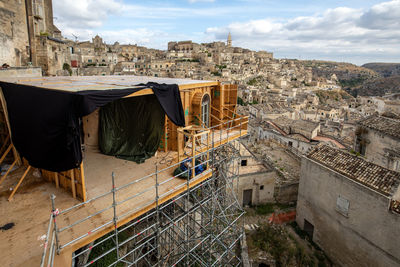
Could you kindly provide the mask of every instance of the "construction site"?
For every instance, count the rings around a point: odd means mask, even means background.
[[[0,224],[11,226],[1,232],[3,241],[0,246],[3,265],[8,266],[238,266],[242,264],[240,243],[243,236],[243,226],[239,222],[244,213],[236,195],[240,162],[239,145],[237,140],[247,135],[248,117],[236,114],[237,86],[217,82],[130,76],[93,76],[79,77],[1,78],[1,151],[2,175],[0,179],[1,193],[0,209],[3,215]]]

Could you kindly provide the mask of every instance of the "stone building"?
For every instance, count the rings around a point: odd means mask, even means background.
[[[5,0],[0,0],[0,66],[4,64],[14,67],[26,66],[30,61],[29,42],[29,38],[27,24],[25,1],[11,0],[13,1]]]
[[[375,115],[362,120],[357,123],[355,146],[355,151],[366,157],[369,161],[389,169],[397,171],[400,171],[400,120],[389,118],[382,116]]]
[[[275,180],[277,175],[274,169],[266,167],[263,163],[256,159],[248,149],[240,142],[236,142],[235,147],[238,146],[241,158],[239,169],[239,178],[237,192],[237,196],[239,201],[243,206],[264,204],[268,202],[273,202],[274,200]]]
[[[399,234],[400,228],[400,173],[386,169],[343,151],[326,146],[318,146],[302,159],[301,172],[297,205],[297,216],[296,220],[299,226],[306,231],[312,240],[319,245],[336,264],[344,266],[400,266]]]
[[[31,65],[41,67],[44,74],[49,75],[56,75],[58,70],[62,70],[63,64],[70,61],[69,56],[68,48],[62,38],[60,30],[53,24],[53,17],[52,0],[30,0],[24,1],[16,0],[8,1],[0,0],[0,38],[0,64],[7,64],[12,67],[17,67]]]

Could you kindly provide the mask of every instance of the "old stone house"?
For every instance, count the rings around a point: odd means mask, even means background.
[[[236,142],[234,147],[238,147],[241,159],[239,169],[239,177],[237,190],[237,196],[239,201],[243,206],[265,204],[265,203],[274,201],[275,180],[277,175],[274,169],[266,167],[261,161],[257,160],[249,150],[240,142]]]
[[[318,146],[302,159],[301,173],[297,206],[297,222],[301,228],[305,230],[313,241],[319,245],[338,265],[347,266],[400,266],[400,251],[398,247],[400,240],[398,233],[400,232],[400,173],[389,170],[343,151],[326,146]]]
[[[400,120],[389,118],[382,116],[375,115],[361,120],[357,124],[355,144],[354,149],[370,161],[386,168],[397,171],[400,171]]]

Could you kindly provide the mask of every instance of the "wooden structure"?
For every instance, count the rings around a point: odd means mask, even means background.
[[[113,230],[115,226],[109,225],[103,228],[100,227],[111,220],[112,214],[110,209],[101,214],[96,214],[110,204],[109,197],[100,198],[95,201],[90,201],[95,197],[110,191],[110,172],[114,171],[117,178],[117,187],[137,181],[134,185],[119,191],[117,197],[121,199],[133,198],[120,206],[119,210],[123,215],[119,216],[118,227],[144,214],[155,207],[154,196],[155,190],[150,188],[155,185],[155,177],[148,175],[153,173],[156,165],[160,169],[165,168],[163,172],[158,174],[159,194],[163,196],[158,200],[159,204],[169,201],[186,190],[210,178],[213,173],[209,169],[189,182],[172,177],[173,169],[166,169],[184,159],[205,152],[211,147],[220,145],[247,134],[247,118],[235,113],[237,89],[236,85],[222,85],[218,82],[127,76],[92,76],[90,77],[71,77],[11,78],[4,81],[41,87],[53,90],[75,91],[90,90],[123,89],[135,87],[135,85],[150,82],[178,84],[180,91],[185,117],[186,127],[177,127],[167,118],[164,128],[164,134],[157,156],[151,158],[141,165],[101,154],[98,150],[98,125],[99,115],[98,110],[82,118],[84,138],[83,161],[79,168],[57,173],[41,169],[42,175],[47,182],[40,190],[32,190],[30,203],[35,207],[35,215],[30,216],[30,221],[23,218],[26,212],[26,203],[14,201],[12,210],[0,202],[0,208],[5,211],[4,217],[16,222],[16,228],[22,234],[8,234],[4,237],[14,244],[9,255],[5,255],[4,265],[14,264],[15,255],[19,255],[18,262],[24,266],[37,265],[37,257],[42,249],[37,243],[37,233],[44,233],[45,227],[43,218],[48,215],[50,210],[48,196],[44,196],[43,191],[57,194],[57,207],[64,211],[74,205],[79,205],[79,201],[85,201],[82,205],[57,217],[58,228],[65,229],[59,233],[60,242],[63,246],[60,254],[55,260],[62,266],[70,265],[72,252],[90,243]],[[125,97],[133,97],[153,94],[152,89],[144,89]],[[23,233],[25,237],[27,233],[33,237],[28,242],[17,242]],[[28,165],[22,174],[23,178],[18,180],[20,185],[31,169]],[[135,213],[124,214],[135,206]],[[83,220],[87,215],[93,213],[98,215]],[[20,196],[14,195],[15,199],[27,196],[29,192]],[[7,142],[3,149],[12,150]],[[70,228],[66,227],[77,221],[81,221]],[[29,255],[35,255],[36,259],[32,262]],[[93,228],[99,230],[93,233],[88,230]],[[21,255],[20,251],[30,252]],[[6,110],[6,102],[2,105]],[[72,243],[71,239],[78,239]],[[206,160],[209,155],[205,153]],[[141,178],[149,176],[145,180]]]
[[[150,82],[173,84],[174,83],[179,85],[180,92],[185,116],[185,122],[187,126],[191,127],[195,125],[207,128],[213,127],[217,129],[232,128],[233,124],[223,124],[227,121],[242,117],[235,113],[237,97],[237,85],[222,85],[218,82],[210,81],[196,81],[180,79],[175,79],[129,76],[92,76],[88,77],[51,77],[29,78],[15,78],[3,79],[8,82],[34,86],[55,90],[74,92],[88,90],[95,90],[120,89],[133,88],[139,84]],[[45,170],[41,170],[42,176],[48,181],[54,183],[57,188],[59,187],[63,188],[71,193],[73,197],[86,201],[85,176],[85,171],[82,163],[79,168],[58,173]],[[189,138],[185,136],[184,131],[178,131],[178,127],[166,117],[166,121],[164,129],[164,135],[161,142],[159,150],[164,152],[173,151],[178,151],[178,160],[182,160],[184,156],[184,151],[188,141],[194,144],[195,138],[199,136]],[[84,145],[87,147],[98,148],[98,128],[99,120],[98,109],[83,119]],[[133,97],[153,94],[152,89],[144,89],[125,97]],[[3,110],[6,110],[6,104],[2,95]],[[203,140],[211,138],[205,136],[204,131],[201,135]],[[247,130],[247,120],[244,119],[245,124],[242,128]],[[192,145],[191,148],[195,149],[196,145]],[[16,150],[13,154],[17,155]],[[3,118],[7,118],[6,114]]]

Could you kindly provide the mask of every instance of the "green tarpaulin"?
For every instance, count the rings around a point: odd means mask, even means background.
[[[162,137],[165,120],[165,113],[155,95],[144,96],[120,99],[110,103],[100,109],[99,128],[99,147],[101,152],[107,155],[115,156],[122,159],[143,163],[147,159],[153,156],[158,148]]]

